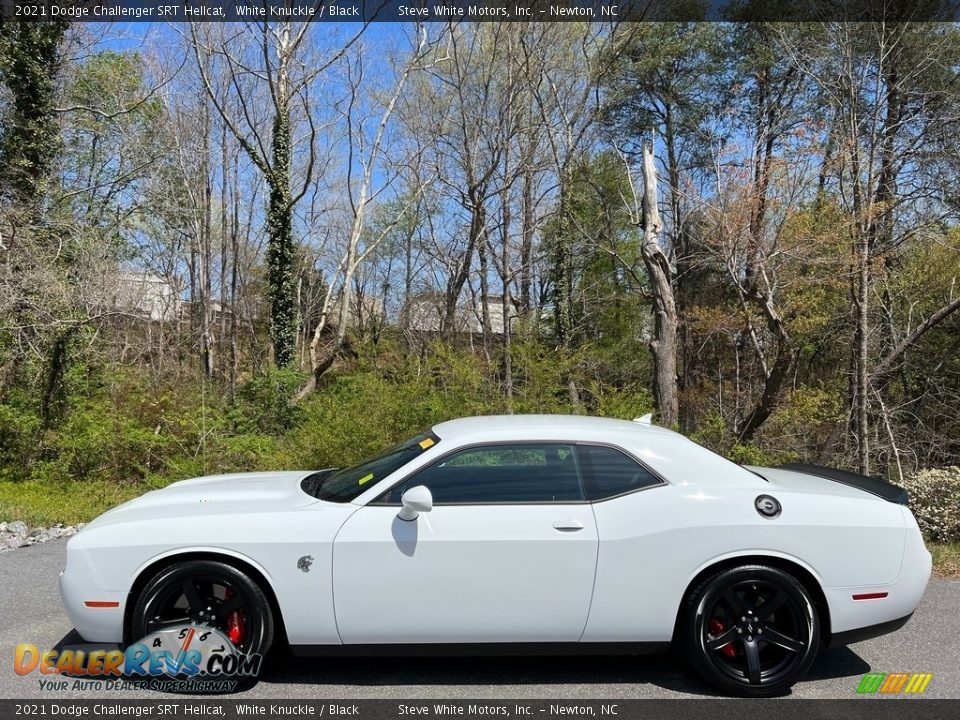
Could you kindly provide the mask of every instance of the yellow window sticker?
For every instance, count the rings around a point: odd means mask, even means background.
[[[420,442],[419,445],[424,450],[430,447],[435,444],[435,441],[431,438],[428,437]]]
[[[369,473],[363,477],[359,479],[359,485],[362,485],[370,481],[374,478],[374,474],[373,473]]]

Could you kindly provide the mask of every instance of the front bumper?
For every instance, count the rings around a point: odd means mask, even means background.
[[[123,624],[127,593],[104,591],[97,583],[83,551],[83,533],[74,536],[68,543],[66,564],[59,577],[59,588],[63,605],[76,630],[85,641],[95,643],[121,643],[123,639]]]

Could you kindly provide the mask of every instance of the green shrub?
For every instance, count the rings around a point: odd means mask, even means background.
[[[265,374],[254,378],[239,387],[236,405],[231,415],[236,431],[243,433],[253,433],[273,435],[280,435],[296,426],[303,417],[300,408],[291,401],[298,389],[302,387],[306,379],[305,375],[296,371],[272,369]]]
[[[63,424],[54,431],[48,431],[43,440],[44,459],[33,470],[30,475],[37,479],[50,479],[50,466],[64,474],[58,479],[108,479],[116,481],[138,480],[143,478],[151,471],[161,466],[160,458],[166,454],[169,438],[144,425],[139,418],[118,412],[110,401],[98,399],[71,410]]]
[[[40,427],[40,421],[35,412],[16,403],[0,404],[0,479],[5,477],[15,472],[17,467],[22,465],[33,454],[36,442],[36,437]]]
[[[923,469],[907,477],[903,483],[909,494],[909,503],[920,527],[927,537],[938,542],[960,542],[960,467],[955,467]]]
[[[774,467],[796,459],[796,454],[790,451],[768,449],[748,444],[741,444],[737,443],[726,454],[728,459],[739,464],[768,467]]]

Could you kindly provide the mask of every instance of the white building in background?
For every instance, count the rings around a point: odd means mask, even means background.
[[[152,321],[172,321],[177,320],[180,302],[178,294],[172,284],[161,276],[141,271],[121,271],[116,276],[117,284],[113,291],[112,303],[115,308],[122,311],[137,314]]]
[[[444,298],[442,294],[424,294],[412,298],[403,310],[408,320],[408,327],[411,331],[440,333],[445,313]],[[460,333],[483,334],[483,307],[480,299],[472,303],[458,303],[455,313],[455,331]],[[502,296],[491,296],[488,301],[488,311],[492,335],[499,336],[504,335],[504,320]],[[508,309],[511,323],[518,316],[512,306]]]
[[[358,299],[354,294],[348,305],[347,320],[347,327],[354,328],[366,328],[371,326],[382,325],[385,321],[385,307],[383,299],[379,297],[364,296]],[[332,303],[327,317],[327,325],[333,327],[339,323],[340,311],[341,306],[339,300]]]

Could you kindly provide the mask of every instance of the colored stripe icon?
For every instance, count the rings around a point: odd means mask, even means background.
[[[904,691],[906,693],[914,693],[916,694],[923,693],[933,677],[932,673],[914,673],[908,683]]]
[[[867,673],[862,679],[856,691],[859,694],[871,694],[875,693],[886,694],[920,694],[924,692],[933,677],[932,673],[877,673]]]

